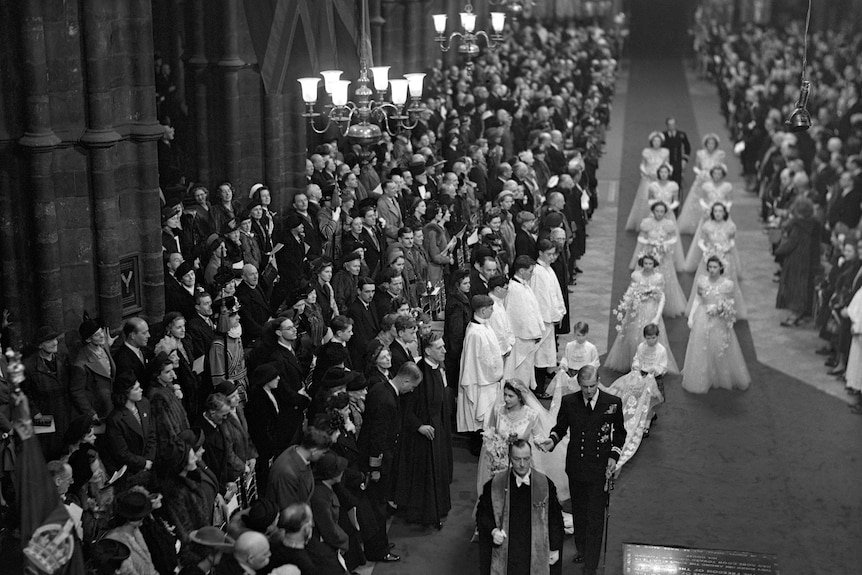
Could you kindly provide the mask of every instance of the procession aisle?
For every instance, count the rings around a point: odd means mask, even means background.
[[[745,550],[777,554],[783,574],[858,573],[860,548],[836,542],[858,540],[862,537],[862,517],[858,484],[862,471],[860,419],[849,412],[844,403],[766,365],[758,364],[747,321],[735,325],[753,380],[748,392],[713,391],[701,397],[686,393],[679,387],[680,377],[669,378],[666,384],[667,403],[661,408],[659,422],[620,477],[612,497],[606,574],[621,574],[621,546],[624,541],[668,545]],[[665,116],[675,115],[695,148],[701,141],[681,59],[637,57],[632,61],[627,107],[618,224],[625,219],[637,184],[639,156],[648,132],[663,127]],[[617,237],[613,294],[616,302],[628,284],[628,263],[635,241],[634,234],[622,232]],[[668,321],[669,336],[675,357],[682,365],[688,332],[684,319]],[[698,116],[717,115],[717,95],[699,97]],[[749,213],[741,212],[735,218],[749,240],[757,224]],[[813,354],[798,358],[785,353],[784,364],[815,361]],[[770,282],[754,281],[746,288],[761,291],[774,289]],[[763,250],[763,244],[753,241],[739,245],[742,250]],[[744,198],[734,209],[753,209]],[[684,277],[683,286],[687,293],[692,278]],[[765,251],[759,257],[758,262],[769,261]]]

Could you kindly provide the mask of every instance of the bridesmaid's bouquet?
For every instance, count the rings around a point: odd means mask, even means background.
[[[728,328],[732,328],[736,320],[736,311],[734,301],[732,298],[720,299],[717,303],[708,305],[706,310],[708,315],[715,317],[723,321],[727,324]]]
[[[618,305],[612,312],[617,320],[617,324],[615,328],[618,333],[622,332],[625,319],[630,313],[634,313],[645,301],[659,296],[659,292],[657,288],[644,284],[636,284],[630,286],[624,294]]]

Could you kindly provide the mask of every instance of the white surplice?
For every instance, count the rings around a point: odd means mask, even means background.
[[[566,312],[562,291],[557,278],[549,263],[539,260],[534,270],[530,283],[539,307],[543,324],[542,336],[535,357],[535,366],[540,368],[545,367],[553,367],[557,365],[557,351],[555,334],[554,330],[555,324],[562,320]]]
[[[493,302],[494,302],[492,315],[487,321],[488,326],[494,331],[497,336],[501,351],[504,356],[511,352],[513,346],[515,341],[515,337],[511,327],[505,305],[504,300],[491,295]]]
[[[504,363],[497,336],[485,320],[475,317],[466,328],[460,367],[460,388],[457,404],[457,431],[462,432],[482,430],[486,419],[494,405],[501,387],[504,371]]]
[[[544,325],[539,304],[531,287],[514,276],[509,283],[509,290],[506,300],[506,308],[511,328],[515,338],[510,358],[506,365],[506,379],[516,378],[521,380],[532,389],[535,389],[535,375],[534,371],[536,351],[544,334]]]

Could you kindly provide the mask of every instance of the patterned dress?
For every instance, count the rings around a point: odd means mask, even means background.
[[[698,293],[689,321],[691,331],[686,352],[683,374],[682,387],[692,393],[706,393],[710,388],[737,389],[746,390],[750,383],[750,376],[737,338],[733,329],[732,315],[721,310],[733,310],[734,282],[724,277],[720,277],[714,281],[708,276],[701,276],[696,283]]]
[[[653,215],[644,219],[641,223],[638,241],[630,263],[630,269],[636,269],[639,257],[645,253],[649,253],[657,257],[660,263],[657,269],[664,278],[665,305],[662,316],[669,317],[676,317],[684,314],[686,307],[686,299],[678,278],[677,271],[683,268],[683,254],[678,232],[674,221],[666,217],[658,221]]]
[[[701,210],[700,201],[703,197],[702,185],[710,180],[710,170],[717,165],[722,164],[725,159],[725,151],[716,149],[711,153],[705,149],[699,149],[696,154],[694,170],[697,175],[685,199],[678,221],[680,233],[685,234],[693,234],[696,230],[701,218]]]
[[[736,227],[732,221],[728,220],[721,221],[709,219],[703,225],[700,231],[697,244],[693,243],[689,252],[690,260],[698,260],[697,266],[689,271],[695,271],[695,278],[686,309],[686,314],[691,311],[697,292],[698,279],[706,275],[706,260],[713,255],[718,255],[724,262],[725,266],[724,277],[734,282],[734,298],[737,319],[743,319],[747,317],[746,308],[742,294],[740,284],[741,263],[735,243]]]
[[[483,432],[484,437],[482,449],[480,455],[477,477],[477,493],[481,494],[484,485],[495,473],[508,468],[508,447],[507,440],[512,436],[525,440],[532,440],[537,430],[536,425],[539,413],[529,406],[525,405],[514,415],[509,414],[502,402],[498,402],[494,407],[491,418]]]
[[[641,178],[626,224],[626,230],[632,231],[636,231],[641,220],[649,214],[649,206],[648,199],[649,189],[649,184],[656,181],[657,177],[657,169],[664,163],[669,163],[669,150],[666,148],[653,148],[649,147],[642,150],[642,160],[640,166]]]
[[[640,269],[632,272],[630,285],[622,301],[632,301],[632,305],[621,312],[622,318],[617,328],[618,334],[606,358],[604,365],[613,370],[624,373],[630,371],[631,361],[637,351],[638,345],[644,340],[643,333],[644,326],[653,321],[664,296],[664,277],[656,271],[646,275]],[[678,373],[679,369],[670,348],[663,319],[659,318],[659,342],[667,349],[669,373]]]

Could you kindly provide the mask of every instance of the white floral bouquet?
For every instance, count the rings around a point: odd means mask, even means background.
[[[615,328],[618,333],[622,332],[624,322],[629,313],[635,312],[642,303],[652,298],[657,297],[658,293],[656,288],[646,285],[636,284],[629,287],[624,294],[618,305],[612,312],[617,320],[617,324]]]
[[[483,433],[484,445],[489,458],[491,475],[508,469],[509,463],[509,446],[512,441],[517,439],[517,435],[505,436],[493,430],[485,430]]]
[[[707,306],[707,314],[711,316],[716,317],[724,321],[728,326],[728,328],[732,328],[736,320],[736,311],[734,301],[732,298],[720,299],[717,303]]]
[[[711,304],[707,306],[706,311],[707,315],[717,318],[725,322],[727,326],[727,331],[721,343],[719,351],[719,356],[723,355],[726,350],[729,346],[730,338],[730,333],[736,320],[736,309],[732,298],[720,299],[716,304]]]

